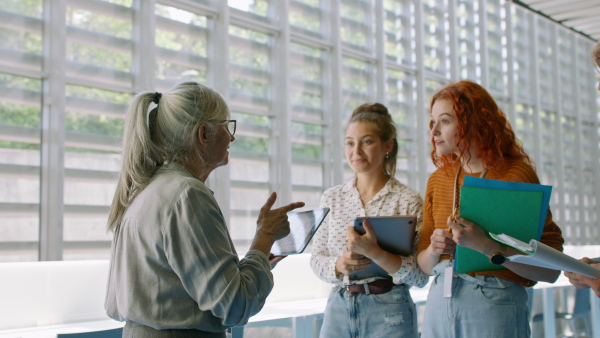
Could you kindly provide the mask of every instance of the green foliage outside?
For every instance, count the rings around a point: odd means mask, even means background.
[[[268,13],[269,3],[267,0],[262,0],[240,1],[235,1],[229,0],[229,6],[245,11],[261,16],[267,16]],[[220,1],[226,1],[222,0]]]
[[[33,128],[40,128],[41,124],[40,113],[40,109],[37,107],[24,106],[12,104],[4,102],[0,102],[0,124],[5,125],[22,127]]]
[[[24,53],[29,53],[37,55],[42,55],[42,38],[40,34],[31,33],[27,32],[22,32],[4,28],[0,28],[0,44],[2,48],[16,51]]]
[[[292,157],[295,159],[302,159],[315,160],[317,161],[322,160],[323,154],[323,147],[320,145],[304,144],[292,143]]]
[[[112,103],[125,105],[128,104],[131,98],[131,94],[127,93],[111,91],[97,88],[94,88],[76,85],[67,85],[65,89],[65,93],[67,97],[74,97],[78,98]]]
[[[270,84],[261,82],[253,81],[249,79],[245,78],[231,78],[230,88],[232,93],[232,99],[235,99],[235,93],[241,93],[246,94],[253,97],[260,98],[268,98]]]
[[[237,48],[233,43],[229,54],[231,64],[243,67],[231,78],[231,89],[233,93],[240,93],[263,100],[267,105],[270,100],[271,86],[271,64],[270,55],[273,36],[249,29],[230,25],[229,33],[234,37],[251,41],[253,51]],[[294,104],[317,110],[323,107],[322,88],[323,50],[294,43],[291,49],[306,56],[298,69],[303,69],[301,73],[296,72],[297,77],[308,82],[306,90],[294,94]],[[67,7],[66,21],[68,26],[112,36],[127,40],[131,39],[133,30],[131,21],[95,13],[78,8],[75,2]],[[66,60],[131,73],[132,65],[132,53],[112,50],[88,44],[69,41],[66,47]],[[73,133],[118,137],[122,135],[124,122],[122,118],[71,111],[64,114],[66,131]],[[238,114],[239,123],[265,129],[265,137],[236,135],[237,142],[232,143],[232,151],[254,154],[268,155],[270,142],[266,135],[271,127],[270,117],[256,115]],[[155,40],[158,47],[192,54],[206,59],[207,55],[208,32],[204,35],[187,35],[156,29]],[[41,126],[41,108],[1,102],[0,107],[0,124],[37,129]],[[0,42],[6,48],[27,53],[42,55],[42,35],[15,31],[0,27]],[[65,96],[99,102],[126,105],[131,98],[131,94],[67,84],[65,91]],[[203,82],[207,80],[207,63],[199,63],[197,69],[164,60],[157,60],[157,78],[183,78]],[[0,10],[43,19],[43,0],[0,0]],[[168,6],[157,4],[156,15],[203,28],[208,28],[208,18]],[[41,93],[42,80],[4,74],[0,74],[0,87],[16,88]],[[292,151],[295,158],[320,160],[322,155],[322,145],[306,144],[302,141],[293,145]],[[321,23],[307,17],[298,16],[293,19],[298,26],[319,32]],[[267,16],[269,1],[257,0],[251,3],[247,10],[255,14]],[[0,147],[6,148],[39,150],[39,144],[2,141]],[[321,126],[303,125],[300,132],[320,137],[323,132]],[[132,0],[106,0],[112,3],[131,8]],[[70,148],[66,151],[81,152],[112,153],[78,148]],[[303,0],[309,6],[320,7],[320,0]],[[264,76],[255,76],[264,71]],[[295,123],[295,131],[299,128]]]
[[[321,16],[312,16],[311,19],[313,20],[306,20],[306,13],[298,12],[294,11],[289,13],[289,20],[291,25],[313,32],[319,33],[321,29]]]
[[[93,65],[99,67],[117,70],[125,72],[131,72],[132,62],[132,58],[130,53],[125,53],[94,46],[73,42],[67,43],[66,52],[66,60],[73,61],[80,63]]]
[[[40,148],[39,144],[35,144],[18,142],[14,142],[10,141],[0,140],[0,148],[9,149],[31,150],[35,150],[39,151],[41,149]]]
[[[204,57],[207,57],[207,35],[205,34],[201,36],[195,35],[194,36],[179,34],[179,33],[156,29],[155,34],[155,40],[156,46],[171,50],[188,53]]]
[[[132,35],[132,23],[129,21],[119,19],[111,16],[107,16],[68,6],[67,8],[66,21],[67,25],[116,37],[124,39],[131,39]]]
[[[245,135],[235,135],[236,141],[231,143],[230,148],[233,152],[238,152],[250,154],[264,155],[268,155],[269,144],[269,140],[265,138],[245,136]]]
[[[121,137],[123,133],[124,120],[119,118],[111,118],[104,115],[95,115],[83,114],[75,112],[67,112],[65,117],[66,131],[87,134],[103,135],[106,136]]]
[[[0,73],[0,86],[8,88],[16,88],[36,92],[41,92],[41,80],[33,78],[18,76],[4,73]]]
[[[5,11],[36,18],[41,18],[43,14],[43,0],[0,0],[0,10]]]

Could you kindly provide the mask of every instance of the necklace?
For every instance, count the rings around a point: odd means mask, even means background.
[[[462,173],[462,163],[461,163],[458,168],[456,174],[454,182],[454,187],[453,206],[451,218],[454,221],[458,215],[459,206],[459,202],[457,199],[459,185],[458,187],[458,176],[459,178],[461,171]],[[484,168],[479,177],[480,178],[484,178],[487,172],[487,167],[484,167]]]

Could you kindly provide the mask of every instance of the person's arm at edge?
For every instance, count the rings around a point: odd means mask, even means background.
[[[423,224],[420,232],[420,236],[417,251],[417,262],[421,270],[428,275],[432,275],[432,270],[440,262],[440,254],[433,252],[433,249],[431,245],[431,237],[434,231],[434,222],[432,210],[433,207],[431,199],[433,192],[432,176],[428,180],[424,203]]]
[[[325,219],[313,238],[312,243],[312,251],[310,259],[310,266],[316,276],[324,282],[336,284],[342,281],[343,274],[337,274],[335,266],[338,257],[332,256],[327,247],[329,229],[329,225],[332,220],[334,212],[333,208],[330,202],[332,190],[328,190],[322,195],[320,203],[320,208],[330,208],[330,212]]]
[[[600,297],[600,278],[593,278],[582,275],[577,273],[571,272],[564,272],[565,276],[569,279],[569,282],[577,288],[591,288],[594,293],[595,293],[597,297]],[[600,263],[596,263],[598,260],[593,260],[587,257],[584,257],[580,260],[586,263],[591,265],[595,268],[600,270]]]
[[[420,233],[423,227],[424,213],[424,203],[419,193],[413,191],[414,195],[412,199],[413,200],[409,205],[406,214],[411,215],[417,215],[417,224],[415,228],[416,233],[413,243],[413,250],[411,255],[403,258],[402,265],[398,271],[391,275],[395,284],[399,284],[403,283],[411,286],[422,287],[428,283],[430,276],[421,270],[418,264],[417,257],[417,249],[420,238]]]

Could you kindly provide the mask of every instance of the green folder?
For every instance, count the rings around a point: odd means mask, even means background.
[[[532,239],[537,239],[543,201],[543,193],[538,191],[507,190],[462,186],[460,196],[460,216],[482,227],[486,233],[504,233],[522,241],[527,242]],[[455,271],[459,273],[467,273],[475,271],[485,271],[506,269],[501,265],[496,265],[490,262],[486,256],[474,250],[457,245],[455,259]]]

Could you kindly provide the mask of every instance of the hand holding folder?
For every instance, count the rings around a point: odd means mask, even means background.
[[[505,234],[498,234],[490,233],[491,237],[498,242],[507,245],[516,249],[523,253],[523,255],[514,255],[507,257],[510,261],[518,263],[536,266],[561,271],[574,272],[592,278],[600,278],[600,271],[592,266],[565,254],[538,241],[533,239],[527,243],[514,238]]]
[[[508,182],[476,178],[475,186],[468,186],[466,176],[465,185],[461,188],[460,207],[460,216],[482,227],[486,232],[505,233],[523,241],[528,241],[532,239],[538,239],[541,234],[540,225],[543,229],[547,211],[546,199],[543,191],[529,186],[541,186],[532,184]],[[462,246],[456,246],[455,270],[459,273],[468,273],[474,271],[484,271],[506,269],[502,266],[491,263],[484,254]],[[468,183],[473,184],[472,179]],[[483,189],[482,184],[487,187]]]

